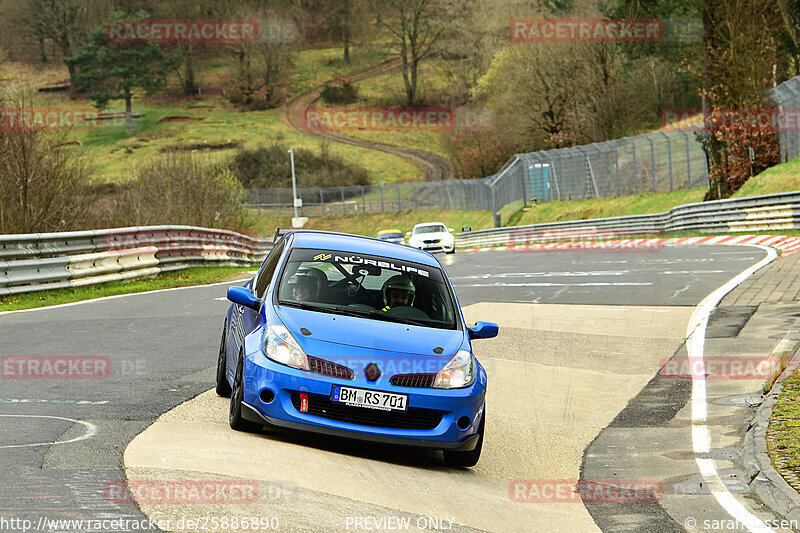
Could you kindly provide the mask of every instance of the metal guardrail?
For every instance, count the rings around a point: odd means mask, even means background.
[[[260,263],[274,243],[268,239],[260,239],[230,231],[189,226],[151,226],[88,231],[35,234],[0,235],[0,296],[138,278],[200,265],[250,265]],[[507,246],[581,239],[597,240],[699,230],[703,233],[765,231],[800,229],[800,191],[681,205],[663,213],[558,222],[456,233],[457,248]]]
[[[800,191],[687,204],[678,206],[665,213],[616,217],[550,223],[482,230],[456,234],[456,247],[463,248],[505,246],[563,241],[570,239],[606,239],[645,235],[659,235],[665,232],[693,231],[698,230],[704,233],[716,232],[720,233],[800,229]]]
[[[260,239],[230,231],[189,226],[150,226],[56,233],[0,235],[0,296],[80,286],[152,276],[165,272],[203,265],[229,265],[246,266],[260,263],[274,243],[268,239]]]

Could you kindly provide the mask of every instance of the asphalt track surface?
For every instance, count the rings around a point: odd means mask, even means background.
[[[462,530],[582,530],[589,515],[583,507],[546,512],[533,506],[508,505],[509,480],[544,476],[570,478],[590,441],[647,385],[663,358],[678,350],[688,314],[708,293],[764,257],[764,251],[750,247],[716,246],[660,248],[660,250],[459,253],[440,257],[453,280],[462,306],[469,306],[469,319],[502,316],[510,336],[483,342],[475,351],[486,354],[494,391],[523,391],[540,385],[523,382],[526,376],[553,381],[567,406],[510,402],[513,412],[487,441],[482,459],[474,473],[448,471],[431,455],[398,451],[374,452],[358,445],[346,453],[340,444],[316,447],[302,440],[274,440],[286,454],[299,453],[319,466],[340,467],[341,463],[326,463],[330,454],[368,472],[416,480],[416,487],[437,492],[436,480],[457,509],[473,509],[474,517],[450,513]],[[125,478],[122,466],[124,448],[162,414],[209,389],[225,310],[225,285],[147,293],[43,310],[0,314],[0,356],[105,356],[110,362],[110,375],[102,379],[0,379],[0,519],[80,519],[145,518],[138,506],[111,501],[103,495],[108,483]],[[344,530],[341,523],[325,523],[321,515],[307,514],[305,523],[297,507],[322,501],[327,510],[354,504],[338,494],[319,494],[306,486],[314,501],[278,501],[273,509],[296,508],[283,523],[281,530]],[[566,352],[579,355],[569,368],[589,372],[604,364],[605,370],[593,384],[575,372],[549,375],[547,357]],[[494,524],[491,509],[475,507],[493,502],[480,494],[484,481],[504,490],[506,501],[497,503],[507,512]],[[622,391],[618,398],[584,397],[586,405],[570,409],[581,397],[568,389],[574,386],[597,390],[609,387]],[[413,512],[414,499],[405,492],[415,485],[398,482],[396,498],[405,502],[404,512]],[[675,320],[641,319],[643,307],[671,313]],[[362,505],[376,513],[391,510],[391,496],[385,501]],[[553,441],[586,443],[567,450],[554,449]],[[249,436],[255,446],[271,445],[265,436]],[[564,375],[580,376],[582,384],[563,380]],[[553,422],[542,411],[562,411]],[[711,515],[727,518],[724,510],[710,508]],[[541,423],[541,427],[526,425],[525,416]],[[554,467],[531,470],[527,462]],[[539,365],[523,371],[515,363]],[[334,472],[313,475],[335,480]],[[460,484],[478,492],[459,493]],[[357,490],[371,493],[368,481]],[[210,413],[220,405],[210,398]]]

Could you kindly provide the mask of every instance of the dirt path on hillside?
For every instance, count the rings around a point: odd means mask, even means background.
[[[352,138],[337,132],[311,129],[302,120],[304,110],[313,105],[320,97],[324,83],[290,100],[285,106],[283,112],[283,120],[296,131],[308,135],[370,149],[382,151],[402,158],[412,163],[420,169],[420,176],[422,181],[436,181],[450,178],[453,170],[449,160],[433,154],[413,149]],[[345,78],[351,83],[386,73],[399,68],[401,64],[399,60],[392,60],[375,66]]]

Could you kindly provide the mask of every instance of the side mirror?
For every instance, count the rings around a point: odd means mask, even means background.
[[[260,303],[258,297],[257,299],[251,290],[245,287],[237,286],[229,288],[227,292],[227,299],[234,303],[247,307],[254,310],[258,309]]]
[[[448,228],[448,231],[452,233],[453,231],[454,233],[454,229],[452,228]]]
[[[497,337],[499,330],[498,324],[494,323],[477,321],[475,326],[467,328],[470,339],[485,339]]]

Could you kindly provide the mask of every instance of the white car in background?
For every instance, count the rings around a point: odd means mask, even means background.
[[[431,252],[442,251],[449,253],[455,253],[455,239],[453,233],[455,229],[446,227],[443,223],[435,222],[425,223],[415,225],[412,232],[406,234],[408,237],[408,245],[414,247]]]

